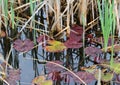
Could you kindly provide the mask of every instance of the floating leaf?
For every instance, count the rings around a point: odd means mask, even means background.
[[[86,47],[85,50],[85,54],[89,55],[93,57],[96,57],[97,55],[102,53],[101,49],[100,48],[89,46],[91,47]]]
[[[105,82],[111,81],[113,77],[113,73],[107,73],[101,72],[101,80]],[[94,74],[96,79],[98,79],[99,74],[97,70],[95,74]]]
[[[60,72],[56,71],[49,73],[48,77],[54,81],[61,81],[62,79]]]
[[[65,44],[59,41],[54,40],[50,40],[47,42],[50,46],[47,45],[47,47],[46,45],[44,49],[49,52],[60,52],[64,50],[65,48],[66,50],[66,46],[64,45]]]
[[[80,71],[76,72],[75,74],[81,78],[85,83],[89,83],[93,81],[94,79],[95,81],[95,79],[94,75],[88,72]],[[82,84],[84,82],[82,82],[76,77],[68,71],[65,72],[61,74],[64,75],[68,75],[73,78],[74,81],[79,83]]]
[[[16,85],[17,83],[16,82],[20,80],[20,69],[15,70],[17,69],[9,69],[8,71],[8,75],[5,80],[10,84],[8,85]]]
[[[22,52],[28,51],[32,49],[34,47],[34,43],[29,39],[23,40],[18,39],[16,40],[15,40],[13,44],[15,44],[13,46],[17,51]]]
[[[110,69],[114,71],[116,74],[120,74],[120,63],[116,62],[114,62],[111,66],[110,64]]]
[[[73,25],[71,29],[69,39],[65,42],[64,43],[67,48],[79,48],[83,46],[82,39],[83,32],[83,28],[77,25]]]
[[[82,42],[79,42],[68,39],[65,43],[64,41],[64,45],[68,48],[80,48],[84,45],[83,44]]]
[[[56,63],[60,65],[62,65],[64,63],[60,61],[53,61],[51,62],[55,62],[53,63],[48,62],[45,66],[47,71],[50,72],[58,72],[62,70],[64,69],[55,64],[54,63]]]
[[[77,42],[81,40],[82,40],[83,30],[83,28],[77,25],[73,25],[71,29],[69,39],[74,41],[78,41]]]
[[[45,76],[39,76],[35,78],[34,78],[32,82],[32,85],[53,85],[53,84],[52,80],[46,80]]]
[[[86,72],[84,72],[80,71],[75,74],[78,75],[84,82],[89,83],[93,81],[94,79],[95,81],[94,75],[90,73]],[[74,76],[73,77],[73,78],[75,82],[79,82],[81,85],[82,83],[79,79]]]

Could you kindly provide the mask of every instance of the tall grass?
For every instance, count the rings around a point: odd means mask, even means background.
[[[101,6],[100,0],[97,0],[99,12],[101,25],[103,35],[104,41],[104,48],[106,53],[107,51],[108,41],[110,34],[114,35],[115,27],[115,17],[113,9],[114,11],[114,0],[110,1],[112,0],[102,0],[102,4]],[[112,58],[111,56],[111,65],[113,61],[113,57]],[[113,52],[112,50],[112,57],[113,56]]]
[[[4,21],[4,24],[6,28],[8,24],[8,0],[3,0],[1,1],[2,3],[2,13]]]
[[[13,8],[14,2],[14,0],[11,2],[11,15],[10,19],[11,18],[12,27],[14,30],[14,18],[15,16]]]

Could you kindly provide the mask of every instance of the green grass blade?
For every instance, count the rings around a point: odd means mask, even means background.
[[[11,8],[11,19],[12,25],[12,29],[14,29],[14,11],[12,5]]]
[[[5,27],[7,27],[8,23],[8,0],[4,0],[0,2],[2,2],[2,12],[4,16],[3,19],[4,19]]]
[[[109,39],[109,36],[111,32],[112,26],[113,24],[112,23],[113,22],[113,19],[112,19],[113,17],[112,15],[113,15],[113,5],[112,5],[109,3],[109,0],[102,0],[102,6],[100,5],[100,0],[97,0],[97,3],[98,3],[99,16],[100,15],[101,28],[102,28],[103,38],[104,38],[104,48],[105,48],[105,53],[107,51],[108,39]],[[101,8],[102,7],[102,8]]]
[[[33,9],[34,9],[33,5],[32,0],[30,0],[30,11],[32,15],[33,13]]]

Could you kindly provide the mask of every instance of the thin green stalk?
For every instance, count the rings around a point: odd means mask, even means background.
[[[113,13],[114,3],[113,5],[114,1],[115,0],[112,1],[112,5],[109,1],[110,0],[102,0],[102,5],[101,7],[100,0],[97,0],[98,6],[100,17],[101,26],[104,40],[104,44],[105,52],[107,52],[107,48],[109,36],[112,29],[113,23]]]
[[[35,3],[32,3],[32,0],[30,0],[30,9],[31,15],[34,13]],[[33,30],[33,38],[35,45],[36,43],[36,30]],[[34,16],[33,19],[31,21],[31,27],[35,28],[35,23],[33,22],[35,18]]]
[[[112,38],[112,47],[111,56],[110,65],[114,64],[113,63],[113,59],[114,49],[113,45],[114,43],[114,39],[115,25],[115,17],[113,9],[114,11],[114,0],[112,0],[110,3],[109,0],[102,0],[102,8],[101,10],[100,0],[97,0],[98,6],[100,17],[101,26],[104,40],[104,48],[106,53],[107,51],[108,40],[111,32]]]
[[[112,36],[112,46],[111,57],[110,64],[111,66],[114,62],[113,56],[114,52],[114,41],[115,29],[115,22],[116,24],[115,19],[115,15],[113,15],[113,25],[111,34]]]
[[[4,21],[5,25],[6,29],[7,28],[8,22],[8,0],[3,0],[1,1],[2,3],[2,12],[4,16],[4,18],[3,16],[5,23]]]
[[[12,29],[14,29],[14,18],[15,16],[14,11],[12,5],[11,8],[11,19],[12,25]]]

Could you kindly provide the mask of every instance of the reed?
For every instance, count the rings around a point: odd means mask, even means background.
[[[104,40],[104,44],[105,52],[107,52],[107,49],[108,41],[111,31],[114,31],[112,30],[113,28],[115,16],[114,18],[114,12],[113,14],[114,10],[113,12],[114,6],[114,0],[113,0],[111,4],[110,0],[102,0],[102,5],[101,7],[100,0],[97,0],[98,4],[98,6],[100,17],[101,27],[103,35]]]
[[[113,51],[114,47],[113,45],[114,43],[114,39],[115,25],[115,21],[114,6],[114,0],[110,1],[111,0],[102,0],[102,7],[100,4],[100,0],[97,0],[98,4],[98,6],[100,17],[101,26],[104,40],[104,46],[105,52],[107,52],[108,40],[110,36],[111,33],[112,39],[112,47],[111,56],[110,65],[112,65],[114,61],[113,59],[114,49]]]

